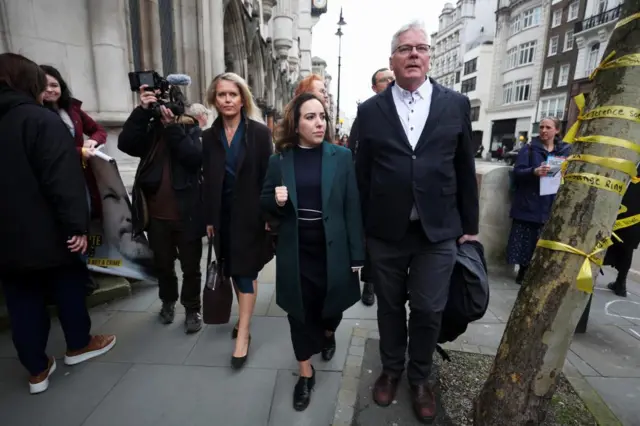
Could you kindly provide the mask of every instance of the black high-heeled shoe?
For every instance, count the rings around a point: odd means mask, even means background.
[[[325,361],[330,361],[334,357],[336,349],[335,333],[332,333],[332,336],[324,336],[325,342],[321,352],[322,359]]]
[[[236,370],[241,369],[245,364],[248,358],[251,341],[251,335],[249,335],[247,347],[247,353],[242,357],[238,357],[232,356],[231,361],[231,367]]]
[[[300,376],[297,383],[294,388],[293,399],[293,408],[297,411],[303,411],[309,406],[311,397],[311,393],[315,385],[315,370],[312,365],[312,377],[304,377]]]

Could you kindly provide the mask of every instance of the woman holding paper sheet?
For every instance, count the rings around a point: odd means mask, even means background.
[[[102,204],[95,177],[87,163],[88,159],[94,156],[97,148],[106,143],[107,137],[106,131],[81,109],[82,102],[72,97],[69,87],[58,70],[52,66],[42,64],[40,68],[46,73],[47,85],[44,95],[44,104],[58,114],[68,129],[75,141],[76,149],[82,158],[84,169],[84,174],[89,193],[92,218],[102,218]],[[86,134],[87,140],[83,139]]]
[[[548,117],[541,120],[539,136],[534,138],[519,151],[514,167],[515,189],[513,196],[510,216],[513,220],[507,248],[507,259],[509,264],[516,264],[520,266],[515,283],[521,284],[534,252],[536,244],[543,226],[550,214],[555,194],[541,195],[541,179],[550,178],[557,167],[552,170],[551,164],[555,164],[569,154],[570,148],[569,144],[562,142],[559,136],[560,128],[560,120]],[[544,185],[542,193],[549,193],[548,187],[553,185]]]

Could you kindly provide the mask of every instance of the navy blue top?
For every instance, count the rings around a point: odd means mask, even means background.
[[[300,224],[307,222],[314,222],[321,219],[322,215],[322,191],[321,187],[322,171],[322,156],[323,152],[322,143],[318,147],[308,148],[304,148],[296,146],[293,151],[297,201],[298,207],[298,216],[300,220]]]
[[[534,169],[540,166],[551,155],[558,157],[566,157],[570,155],[571,145],[556,139],[553,150],[549,153],[538,138],[533,138],[531,143],[526,145],[519,151],[513,171],[516,187],[513,196],[510,216],[514,219],[541,224],[545,223],[548,219],[555,196],[555,194],[540,196],[540,178],[533,173]]]
[[[221,135],[220,139],[224,146],[226,154],[225,159],[225,175],[223,183],[223,199],[232,194],[235,182],[238,160],[244,147],[242,142],[244,137],[245,129],[244,122],[244,118],[242,118],[230,144],[228,142],[224,128],[221,129]]]

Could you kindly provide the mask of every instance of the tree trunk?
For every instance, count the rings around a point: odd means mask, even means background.
[[[562,370],[576,325],[589,299],[589,293],[579,290],[576,284],[579,271],[585,260],[585,256],[538,247],[508,321],[490,374],[482,390],[474,402],[474,425],[479,426],[536,426],[544,420],[549,403],[556,389],[558,377]],[[561,242],[587,253],[592,253],[598,242],[610,237],[622,196],[618,193],[566,179],[557,195],[550,218],[540,239]],[[600,106],[621,106],[640,108],[640,66],[601,69],[595,76],[595,86],[583,115]],[[635,143],[640,141],[640,116],[635,115],[635,120],[616,118],[600,118],[583,121],[578,133],[579,137],[594,135],[614,137]],[[615,49],[615,58],[640,53],[640,18],[614,29],[604,59]],[[629,160],[634,163],[640,162],[640,155],[632,149],[612,145],[575,141],[572,153]],[[566,173],[591,173],[629,183],[630,176],[614,169],[580,161],[569,161]],[[640,0],[625,0],[619,21],[640,11]],[[598,267],[590,263],[590,269],[597,275]],[[602,260],[605,251],[596,256]],[[637,111],[626,116],[633,118]]]

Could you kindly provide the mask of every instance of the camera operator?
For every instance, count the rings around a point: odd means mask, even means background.
[[[118,148],[127,154],[141,159],[134,182],[132,211],[134,233],[148,232],[149,243],[154,255],[154,264],[159,283],[159,296],[162,302],[160,320],[165,324],[173,323],[175,316],[175,305],[178,298],[178,283],[174,266],[176,257],[180,260],[183,277],[182,293],[179,298],[186,311],[185,333],[195,333],[202,328],[200,289],[201,285],[200,261],[202,254],[202,240],[205,228],[201,215],[200,173],[202,158],[201,132],[195,119],[187,115],[175,116],[171,110],[160,103],[159,114],[152,112],[155,105],[157,111],[159,92],[150,92],[145,84],[140,87],[140,106],[134,109],[124,125],[118,141]]]

